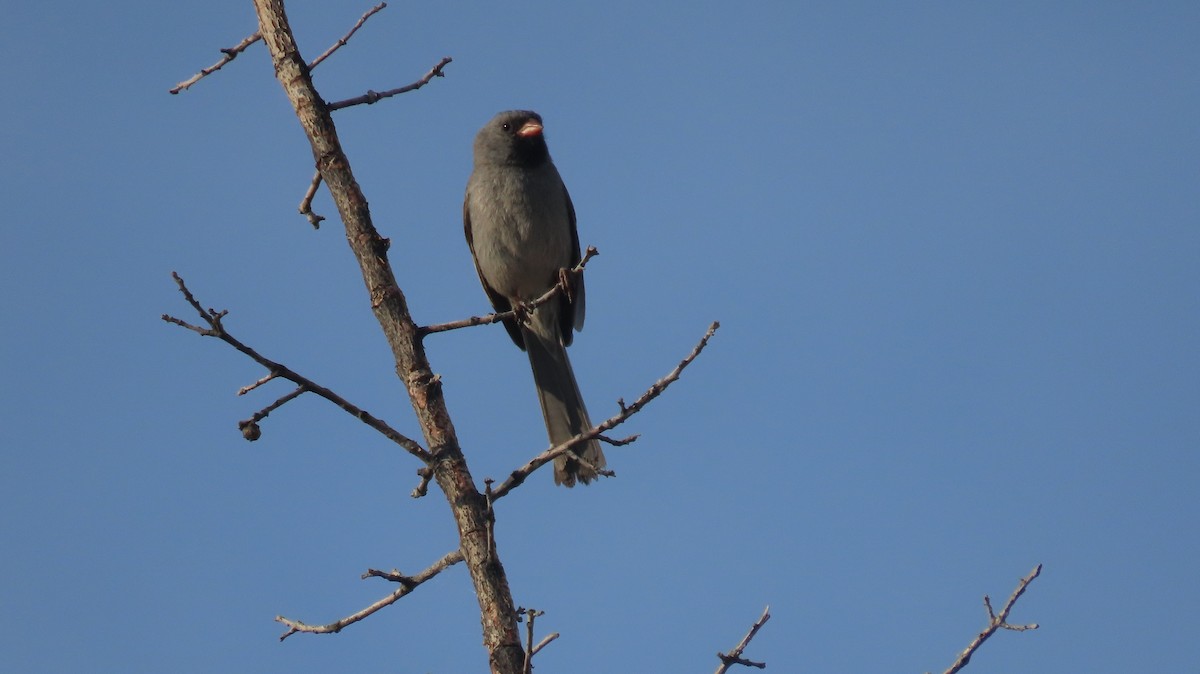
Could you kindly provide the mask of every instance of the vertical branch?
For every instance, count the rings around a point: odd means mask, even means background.
[[[334,201],[346,230],[347,238],[360,267],[373,310],[393,354],[396,371],[405,386],[430,451],[434,454],[434,477],[450,504],[460,537],[460,547],[480,604],[484,644],[488,651],[491,671],[500,674],[519,674],[525,657],[517,627],[517,616],[503,568],[496,554],[489,555],[487,507],[466,466],[438,381],[431,371],[419,334],[386,258],[390,242],[380,236],[372,223],[368,205],[342,149],[327,106],[312,84],[309,68],[300,55],[287,20],[282,0],[254,0],[261,34],[271,54],[277,76],[288,97],[311,144],[316,166]]]

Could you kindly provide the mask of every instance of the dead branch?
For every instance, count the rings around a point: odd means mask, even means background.
[[[492,499],[496,500],[503,497],[525,481],[532,472],[559,456],[570,452],[571,447],[593,438],[603,438],[602,433],[623,423],[629,418],[640,411],[650,402],[662,393],[681,376],[683,370],[697,358],[720,326],[718,322],[713,322],[704,335],[688,355],[665,376],[654,383],[631,405],[626,406],[623,400],[618,401],[620,411],[597,426],[541,453],[519,468],[513,471],[505,481],[492,492]],[[637,436],[632,436],[612,444],[627,444]],[[601,474],[609,476],[614,474],[610,471],[597,471]],[[578,455],[571,454],[574,459],[582,461]]]
[[[189,88],[201,79],[219,70],[225,65],[230,62],[248,47],[261,39],[261,32],[255,32],[233,47],[220,49],[224,56],[217,62],[211,66],[203,69],[198,73],[189,79],[179,83],[168,92],[175,95]]]
[[[989,617],[989,624],[984,630],[980,632],[949,668],[945,670],[944,674],[953,674],[963,669],[968,663],[977,650],[999,629],[1018,631],[1036,630],[1040,626],[1035,623],[1024,625],[1011,625],[1007,623],[1007,618],[1016,602],[1024,593],[1031,582],[1040,575],[1043,566],[1039,563],[1029,575],[1021,579],[1018,585],[998,615],[993,612],[989,596],[984,595],[984,604]]]
[[[389,595],[351,615],[331,623],[323,625],[311,625],[277,615],[275,620],[288,626],[288,630],[280,636],[280,642],[298,632],[318,634],[336,633],[347,627],[392,604],[413,591],[417,587],[463,559],[462,552],[455,550],[447,554],[429,567],[414,576],[405,576],[397,571],[385,572],[369,569],[362,578],[379,577],[399,583],[401,587]]]
[[[762,669],[766,668],[766,663],[752,661],[741,657],[745,649],[760,629],[770,618],[769,604],[760,616],[736,647],[727,654],[718,652],[717,656],[722,663],[716,670],[715,674],[724,674],[730,666],[735,664]]]
[[[460,320],[446,323],[420,327],[421,336],[479,325],[496,323],[511,318],[521,318],[523,314],[531,313],[561,293],[567,292],[567,288],[569,284],[568,275],[577,275],[582,274],[589,260],[599,254],[598,249],[593,246],[589,246],[578,264],[570,270],[563,270],[567,273],[560,276],[560,280],[541,296],[530,302],[508,311],[495,313],[483,316],[475,316]]]
[[[161,315],[162,320],[191,330],[203,336],[217,338],[249,357],[268,371],[269,375],[243,390],[253,388],[272,378],[282,378],[297,384],[299,388],[261,410],[248,420],[238,423],[247,439],[257,439],[259,433],[257,422],[283,404],[305,392],[311,392],[329,401],[402,447],[425,464],[433,462],[433,456],[418,443],[395,430],[385,422],[349,402],[331,390],[297,373],[286,366],[265,357],[230,334],[221,321],[228,314],[227,310],[204,309],[192,294],[181,277],[173,271],[172,276],[186,300],[209,327],[200,327],[166,314]]]
[[[307,65],[310,71],[314,69],[324,60],[330,56],[339,49],[347,44],[349,40],[365,23],[369,18],[387,7],[386,2],[381,2],[380,4],[372,8],[362,15],[349,32],[323,53]]]
[[[329,112],[357,105],[364,104],[371,105],[383,99],[416,90],[426,85],[435,77],[444,77],[443,68],[454,60],[450,57],[444,57],[420,79],[410,84],[383,92],[370,91],[360,96],[336,102],[326,103]]]

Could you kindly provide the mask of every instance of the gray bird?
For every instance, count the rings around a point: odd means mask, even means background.
[[[548,153],[541,116],[531,111],[509,111],[498,114],[479,131],[474,142],[474,166],[467,187],[463,210],[465,234],[482,285],[498,313],[538,298],[558,282],[560,270],[577,265],[581,257],[575,214],[569,194]],[[551,446],[557,445],[592,427],[566,352],[575,331],[583,328],[585,310],[583,278],[577,276],[571,286],[570,298],[561,295],[534,310],[527,323],[512,319],[503,322],[513,341],[528,354]],[[597,476],[594,470],[562,455],[555,461],[554,482],[571,487],[578,480],[586,484]],[[574,446],[573,451],[596,468],[603,468],[606,462],[598,440],[593,440]]]

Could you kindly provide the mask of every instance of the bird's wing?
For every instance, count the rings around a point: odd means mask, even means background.
[[[512,310],[512,306],[509,300],[490,286],[480,268],[474,247],[469,205],[470,197],[468,192],[463,203],[463,216],[465,237],[480,281],[496,312],[504,312]],[[525,349],[524,340],[521,334],[520,327],[514,319],[510,318],[503,321],[503,325],[516,345],[523,350]]]

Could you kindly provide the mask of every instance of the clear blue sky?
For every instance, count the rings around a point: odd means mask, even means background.
[[[1196,667],[1200,494],[1200,6],[1193,2],[831,3],[508,3],[393,3],[316,73],[319,89],[331,101],[409,83],[448,54],[447,77],[414,94],[337,113],[339,131],[418,322],[448,321],[488,310],[462,238],[460,209],[474,131],[497,110],[526,106],[544,114],[551,150],[576,202],[582,241],[602,250],[588,270],[588,322],[570,353],[594,419],[605,417],[675,365],[714,319],[724,325],[710,348],[669,394],[623,428],[642,440],[607,453],[618,478],[567,492],[542,473],[499,506],[498,543],[518,603],[547,611],[538,627],[564,634],[537,661],[542,672],[711,671],[768,602],[775,616],[749,651],[778,672],[918,672],[943,670],[983,625],[982,594],[1001,599],[1039,561],[1046,567],[1011,617],[1040,631],[998,634],[971,662],[970,673],[1183,671]],[[316,232],[294,211],[312,172],[310,152],[260,45],[180,97],[165,93],[256,28],[248,0],[198,3],[7,3],[0,33],[2,116],[0,291],[0,670],[28,672],[481,672],[486,664],[467,572],[455,567],[398,604],[338,635],[277,640],[276,614],[326,623],[386,595],[388,583],[357,578],[368,566],[416,572],[457,544],[441,493],[414,502],[415,460],[319,399],[302,399],[271,415],[257,444],[243,442],[235,424],[286,391],[282,385],[235,397],[263,372],[227,347],[160,322],[160,313],[188,314],[168,274],[177,269],[206,305],[227,309],[234,334],[419,437],[328,196],[315,204],[330,220]],[[543,448],[545,440],[526,361],[498,326],[435,336],[428,345],[475,476],[500,476]],[[370,3],[293,3],[291,17],[305,54],[313,58],[344,33]]]

